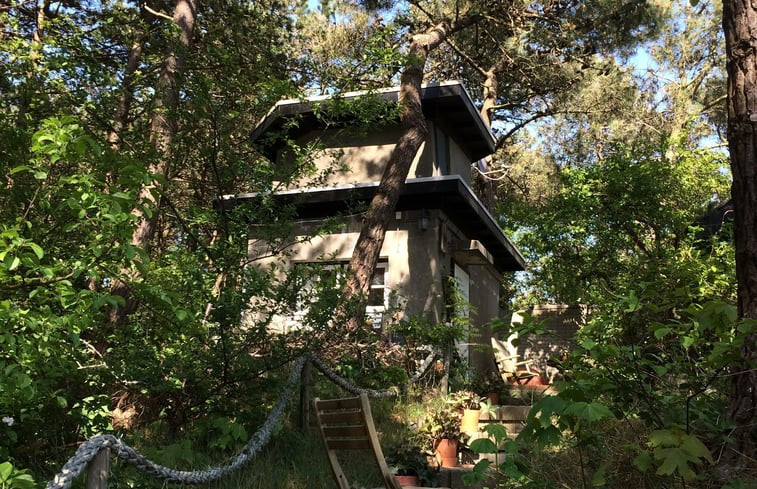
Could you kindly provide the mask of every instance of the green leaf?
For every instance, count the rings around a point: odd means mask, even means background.
[[[672,430],[668,429],[661,430],[657,430],[653,431],[650,435],[650,443],[653,447],[662,446],[677,446],[680,440],[679,436]]]
[[[60,408],[64,408],[67,407],[68,403],[66,399],[65,398],[60,396],[56,396],[56,401],[58,405]]]
[[[538,413],[541,426],[546,427],[552,425],[552,415],[560,415],[563,411],[566,405],[566,401],[556,396],[546,396],[534,405],[528,417],[534,417],[535,419]]]
[[[11,480],[12,486],[16,489],[34,489],[36,486],[34,480],[31,475],[27,474],[21,474],[16,476]]]
[[[22,172],[31,170],[30,166],[22,165],[11,169],[10,174],[11,175]]]
[[[8,480],[9,477],[13,470],[13,465],[12,467],[11,463],[6,461],[7,462],[0,463],[0,482],[4,482]]]
[[[677,471],[685,480],[691,480],[696,476],[689,464],[701,465],[703,458],[711,463],[715,462],[706,447],[696,436],[687,434],[679,428],[674,428],[654,431],[650,436],[650,445],[655,447],[653,454],[655,460],[662,462],[657,471],[657,475],[670,475]]]
[[[35,243],[31,242],[26,244],[29,246],[35,254],[36,255],[38,259],[42,259],[44,255],[44,252],[42,248],[38,245]]]
[[[589,403],[583,402],[577,402],[568,405],[568,407],[563,411],[563,415],[572,415],[590,422],[594,422],[606,418],[614,418],[614,415],[610,409],[602,403],[596,402]]]
[[[509,454],[513,455],[517,453],[518,453],[518,443],[513,440],[510,439],[506,440],[503,446],[503,451]]]
[[[660,339],[672,331],[672,329],[668,327],[660,327],[654,331],[654,334],[655,338]]]
[[[632,464],[641,472],[646,472],[651,466],[652,462],[652,458],[650,453],[646,450],[644,450],[636,457],[632,460]]]
[[[560,442],[561,436],[561,431],[556,427],[552,425],[547,427],[539,429],[535,432],[535,438],[537,442],[541,447],[552,446],[556,445]]]
[[[473,486],[478,484],[483,481],[486,476],[485,474],[491,463],[489,460],[483,459],[476,463],[472,470],[462,475],[462,479],[463,483],[467,486]]]
[[[495,443],[499,444],[498,443],[507,437],[507,431],[504,425],[497,423],[488,423],[484,429],[488,436],[493,439]]]
[[[640,301],[635,292],[636,291],[631,291],[630,295],[625,299],[628,305],[628,307],[624,309],[624,312],[633,312],[641,308]]]
[[[688,456],[685,451],[680,448],[673,447],[667,448],[658,448],[655,452],[655,459],[662,460],[662,464],[656,471],[656,475],[671,475],[677,470],[682,477],[686,480],[692,480],[695,476],[695,474],[688,464],[696,460]]]
[[[124,307],[125,305],[125,300],[122,296],[116,295],[110,295],[105,298],[106,302],[112,306],[115,307]]]
[[[715,462],[710,452],[704,444],[699,439],[699,438],[693,435],[684,435],[682,443],[680,447],[693,457],[703,458],[713,464],[716,463]]]
[[[478,453],[496,453],[498,450],[496,444],[491,440],[487,438],[482,438],[474,440],[470,443],[469,447],[473,452]]]
[[[606,470],[609,464],[606,463],[601,465],[597,471],[592,475],[591,483],[593,487],[601,487],[606,485],[606,480],[605,476]]]
[[[13,271],[14,270],[19,266],[21,262],[18,256],[9,256],[11,255],[7,256],[5,262],[10,262],[6,264],[6,265],[9,271]],[[7,259],[10,258],[10,260]]]
[[[750,334],[755,328],[754,322],[746,319],[744,320],[738,324],[737,329],[740,333],[745,334]]]

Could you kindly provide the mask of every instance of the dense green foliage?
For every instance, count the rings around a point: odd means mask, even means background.
[[[193,43],[183,62],[181,104],[168,115],[179,128],[167,155],[161,155],[151,142],[150,118],[155,114],[156,84],[162,61],[177,44],[177,33],[170,22],[132,5],[89,3],[28,5],[11,1],[0,10],[2,71],[0,78],[1,173],[0,196],[0,371],[0,458],[48,476],[70,452],[71,444],[100,432],[138,429],[150,425],[153,441],[171,443],[178,433],[202,417],[197,429],[207,446],[230,450],[247,440],[244,426],[255,426],[266,413],[252,407],[277,394],[275,377],[261,378],[296,354],[265,334],[265,318],[248,328],[240,325],[241,314],[254,294],[284,308],[291,285],[247,266],[246,230],[248,221],[271,222],[272,232],[282,232],[268,217],[271,207],[237,210],[216,207],[214,198],[238,190],[271,188],[273,169],[244,142],[258,117],[292,85],[282,81],[288,25],[287,10],[278,4],[207,3],[202,6],[202,42]],[[111,294],[110,285],[123,280],[137,305],[126,321],[113,321],[113,311],[126,305],[124,296]],[[138,212],[154,220],[159,231],[149,244],[133,241]],[[165,174],[151,174],[148,162],[164,157],[172,161]],[[145,199],[139,192],[150,184],[156,200]],[[127,68],[127,56],[138,55],[136,70]],[[130,108],[119,122],[118,110],[126,100]],[[211,20],[220,15],[234,20],[223,24]]]
[[[674,160],[667,156],[669,144],[638,142],[632,147],[617,145],[597,164],[564,167],[554,178],[553,196],[542,196],[543,201],[511,202],[507,216],[519,235],[519,243],[531,259],[531,287],[520,299],[535,304],[546,301],[600,305],[634,290],[646,288],[666,292],[686,293],[695,298],[731,298],[735,292],[735,283],[727,278],[734,268],[728,242],[697,243],[697,222],[706,212],[713,196],[726,195],[729,183],[723,154],[699,150],[680,152]]]
[[[722,92],[722,74],[716,64],[723,54],[717,41],[717,10],[713,5],[677,3],[673,26],[651,45],[647,62],[661,70],[652,77],[634,78],[621,69],[607,72],[603,81],[614,79],[621,91],[611,101],[599,98],[597,79],[581,88],[583,110],[556,116],[543,126],[548,135],[536,139],[522,136],[517,146],[499,153],[500,163],[508,165],[506,178],[501,178],[502,218],[533,265],[510,292],[520,306],[549,303],[586,305],[589,318],[577,335],[577,344],[558,364],[565,377],[559,393],[535,404],[528,427],[509,450],[520,453],[500,469],[524,484],[542,488],[544,474],[528,463],[529,451],[558,447],[558,451],[578,455],[581,486],[611,486],[633,478],[639,487],[682,487],[713,484],[713,466],[730,428],[724,415],[729,402],[731,377],[745,339],[755,331],[752,321],[737,322],[735,303],[736,287],[732,232],[727,219],[715,237],[702,232],[702,217],[729,198],[730,176],[725,153],[713,145],[723,114],[717,103]],[[525,334],[545,333],[543,325],[531,322],[520,331]],[[615,446],[612,440],[618,430],[627,434]]]
[[[406,347],[389,346],[359,331],[337,336],[325,328],[339,300],[338,280],[318,267],[252,267],[247,238],[250,224],[269,243],[265,253],[282,257],[291,241],[292,209],[278,207],[268,193],[301,176],[319,182],[311,161],[319,146],[298,147],[287,140],[295,165],[284,175],[247,143],[248,132],[281,96],[382,87],[395,82],[406,58],[397,47],[404,38],[447,15],[482,15],[475,29],[462,30],[430,56],[428,79],[463,78],[478,101],[485,97],[489,69],[500,75],[493,127],[502,145],[486,177],[498,184],[498,216],[529,260],[531,273],[511,292],[517,306],[548,302],[589,304],[593,315],[563,366],[570,379],[559,397],[544,399],[532,414],[528,443],[595,450],[604,424],[618,418],[645,426],[630,452],[638,471],[693,479],[721,438],[728,366],[751,322],[735,323],[732,245],[728,239],[701,242],[694,226],[716,196],[725,201],[729,178],[723,153],[706,147],[721,124],[717,35],[711,35],[715,7],[684,2],[671,12],[657,2],[509,2],[414,2],[402,11],[372,2],[322,2],[322,12],[310,12],[302,2],[214,0],[197,4],[193,42],[186,42],[170,16],[174,2],[0,2],[0,421],[0,488],[28,489],[30,469],[39,481],[53,474],[79,441],[99,432],[118,432],[160,462],[184,468],[210,463],[240,447],[260,424],[281,389],[279,374],[302,350],[333,351],[338,373],[369,388],[403,384],[415,364],[414,346],[447,347],[464,333],[460,317],[451,314],[452,329],[416,319],[398,326]],[[639,80],[617,63],[641,40],[647,40],[659,68],[679,81]],[[325,120],[348,111],[367,128],[398,113],[367,98],[354,105],[337,103],[317,114]],[[305,304],[304,329],[270,332],[271,319]],[[255,205],[238,206],[217,197],[242,192],[262,192]],[[586,466],[595,485],[611,484],[611,467]],[[517,458],[503,469],[508,476],[528,480],[526,459]],[[139,240],[136,231],[148,220],[156,229],[147,240]],[[276,441],[285,453],[297,435],[285,432]],[[154,128],[162,119],[173,131],[167,139]],[[172,58],[181,58],[175,71],[164,69]],[[312,234],[340,225],[337,217]],[[533,132],[520,131],[534,121],[541,121]]]

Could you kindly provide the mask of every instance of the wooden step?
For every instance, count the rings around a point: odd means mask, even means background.
[[[493,423],[501,423],[506,429],[508,438],[513,438],[519,434],[522,430],[531,407],[529,406],[522,406],[509,405],[495,407],[492,413],[482,412],[478,424],[478,431],[469,431],[465,433],[469,436],[467,442],[469,444],[475,440],[488,437],[484,430],[487,425]],[[487,459],[494,463],[495,461],[495,454],[481,454],[467,453],[467,458],[462,458],[463,462],[469,462],[474,464],[482,459]],[[498,456],[498,460],[502,462],[505,452],[501,452]]]

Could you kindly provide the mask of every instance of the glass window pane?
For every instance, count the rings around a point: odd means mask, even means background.
[[[383,269],[377,269],[372,278],[371,285],[374,286],[383,286],[384,284],[384,279],[385,275]]]
[[[368,299],[368,306],[384,306],[384,288],[372,288],[369,294]]]

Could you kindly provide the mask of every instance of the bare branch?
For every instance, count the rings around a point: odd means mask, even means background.
[[[505,142],[511,138],[515,133],[527,125],[536,120],[549,116],[554,115],[554,112],[550,111],[539,111],[532,116],[522,121],[509,130],[509,131],[497,138],[497,141],[495,145],[495,151],[500,149],[504,146]]]
[[[153,9],[148,5],[145,3],[141,6],[146,10],[153,15],[157,17],[163,18],[173,22],[173,17],[172,17],[167,14]]]
[[[482,76],[486,76],[486,71],[471,57],[466,53],[459,48],[451,39],[447,39],[446,41],[449,46],[475,70]]]

